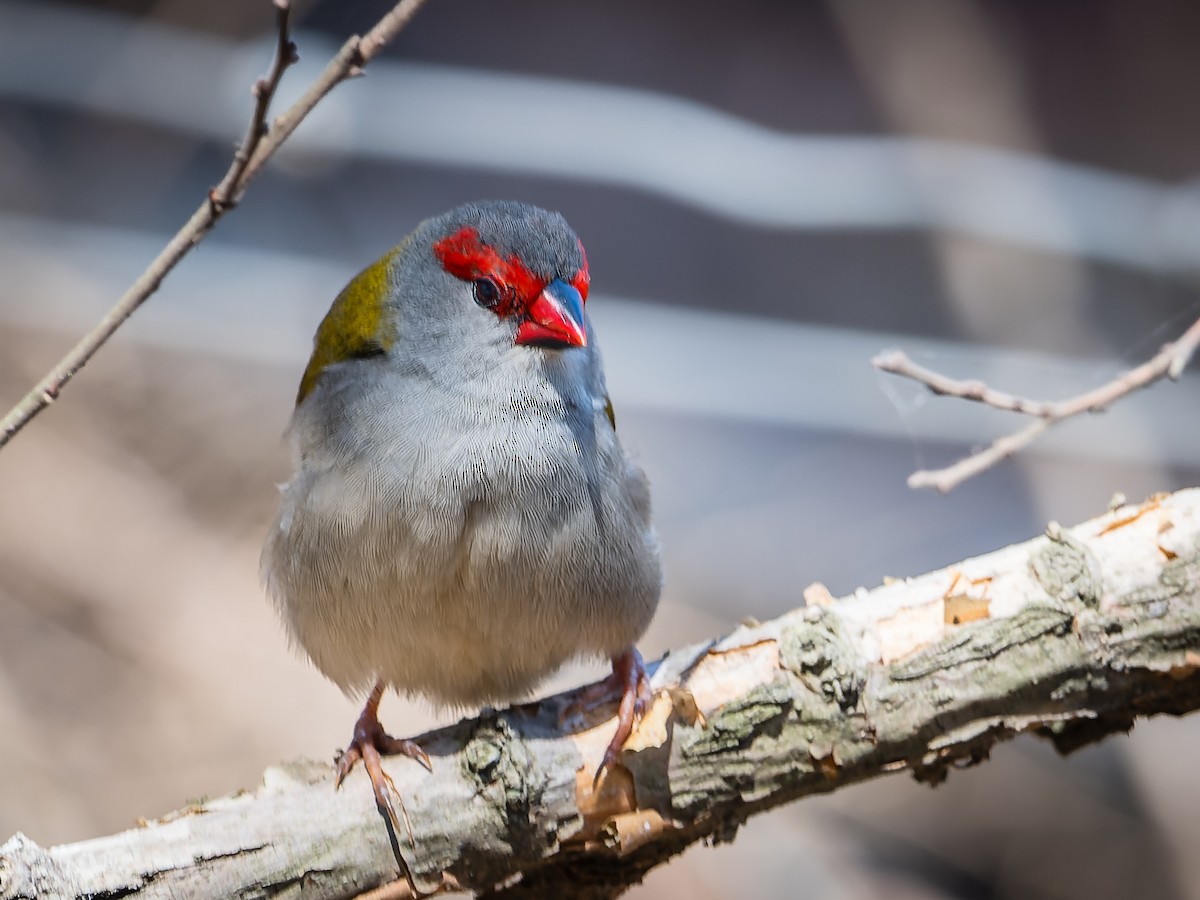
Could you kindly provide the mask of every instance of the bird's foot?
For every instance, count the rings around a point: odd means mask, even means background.
[[[432,767],[428,756],[422,748],[411,740],[394,738],[386,733],[378,718],[378,709],[384,687],[381,681],[373,689],[354,728],[352,740],[336,761],[336,774],[335,789],[339,787],[360,759],[370,779],[378,808],[388,819],[394,833],[399,836],[399,820],[391,797],[397,798],[410,842],[413,840],[411,822],[403,802],[390,777],[382,768],[382,755],[404,755],[415,759],[431,772]]]
[[[607,748],[593,781],[593,788],[597,787],[607,773],[616,762],[635,726],[649,707],[652,700],[648,678],[641,655],[634,647],[612,660],[613,672],[611,679],[620,687],[621,693],[617,716],[617,729]]]

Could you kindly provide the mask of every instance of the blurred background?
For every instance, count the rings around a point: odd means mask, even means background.
[[[265,765],[301,756],[326,760],[347,739],[358,708],[290,650],[258,584],[258,551],[289,463],[282,436],[316,323],[342,285],[425,217],[472,198],[513,197],[562,210],[587,246],[594,281],[591,301],[624,440],[651,474],[669,574],[663,606],[642,647],[647,656],[797,607],[805,584],[819,579],[836,595],[937,567],[1100,513],[1116,491],[1135,499],[1200,482],[1200,379],[1194,373],[1129,399],[1105,415],[1066,425],[1021,456],[944,497],[904,487],[913,468],[944,465],[1023,423],[872,372],[869,357],[894,346],[947,373],[1052,400],[1097,385],[1150,355],[1200,315],[1200,6],[1188,0],[1017,2],[970,0],[685,3],[432,0],[364,78],[338,87],[229,215],[49,410],[0,453],[0,841],[18,829],[45,845],[109,833],[196,799],[255,785]],[[271,57],[273,13],[268,0],[118,0],[88,3],[0,0],[0,407],[8,408],[124,290],[222,175],[249,116],[250,86]],[[1066,760],[1026,738],[933,791],[899,776],[802,802],[750,822],[731,846],[695,849],[650,877],[632,897],[1200,898],[1200,719],[1157,720]],[[390,3],[295,0],[300,64],[287,74],[280,102],[295,97],[348,34],[368,28]],[[390,697],[382,714],[393,733],[414,734],[446,716]],[[552,688],[599,676],[600,666],[577,666]]]

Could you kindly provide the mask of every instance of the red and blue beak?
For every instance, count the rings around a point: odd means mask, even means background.
[[[548,284],[527,307],[525,318],[518,327],[515,343],[557,349],[587,346],[587,336],[584,315],[584,302],[579,290],[565,281],[557,279]]]

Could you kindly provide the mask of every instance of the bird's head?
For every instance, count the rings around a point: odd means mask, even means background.
[[[313,390],[327,367],[347,360],[401,355],[462,358],[477,349],[529,348],[530,352],[561,351],[588,346],[588,325],[584,310],[589,284],[587,260],[581,242],[561,215],[519,202],[491,201],[466,204],[420,224],[403,242],[352,280],[337,298],[316,332],[312,357],[302,379],[297,403]]]
[[[562,349],[587,346],[587,335],[583,309],[589,286],[587,260],[580,242],[561,215],[523,204],[509,203],[483,203],[462,207],[449,215],[444,234],[432,243],[432,252],[444,271],[469,286],[474,303],[510,326],[515,344]]]

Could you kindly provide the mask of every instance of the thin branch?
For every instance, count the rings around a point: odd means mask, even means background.
[[[800,798],[901,771],[935,785],[956,768],[982,762],[995,743],[1029,732],[1048,739],[1063,753],[1129,728],[1140,715],[1189,713],[1200,707],[1200,488],[1118,509],[1070,530],[1051,525],[1045,536],[934,572],[835,600],[818,588],[807,593],[821,603],[669,655],[652,668],[653,701],[613,770],[593,789],[593,776],[611,736],[616,702],[586,689],[470,719],[417,739],[433,761],[431,773],[401,756],[385,764],[411,812],[414,834],[398,836],[421,894],[472,891],[489,897],[609,900],[690,844],[704,839],[729,840],[748,817]],[[203,898],[301,893],[312,900],[400,900],[416,893],[402,878],[367,776],[359,768],[336,793],[328,763],[306,763],[268,769],[260,789],[200,803],[124,833],[44,850],[19,835],[0,847],[0,900],[26,896],[158,898],[176,896]]]
[[[235,152],[233,163],[218,186],[210,191],[209,198],[215,212],[222,213],[236,205],[247,182],[246,171],[253,156],[269,129],[266,121],[270,106],[284,73],[288,67],[300,60],[295,43],[290,39],[290,0],[273,0],[277,13],[277,46],[271,70],[266,77],[257,80],[252,89],[255,105],[246,136]]]
[[[289,33],[290,0],[273,0],[277,13],[278,42],[270,73],[254,84],[254,109],[245,138],[236,150],[229,170],[190,218],[100,321],[0,420],[0,448],[59,396],[64,387],[108,340],[133,312],[157,290],[161,283],[190,250],[201,241],[218,220],[239,202],[248,184],[322,98],[343,81],[362,74],[363,66],[403,29],[426,0],[400,0],[365,36],[351,36],[301,98],[267,126],[266,117],[283,73],[298,58]]]
[[[921,382],[935,395],[956,397],[974,401],[996,408],[1041,417],[1050,413],[1051,404],[1028,399],[996,390],[979,380],[957,380],[919,365],[902,351],[894,350],[876,356],[871,362],[874,367],[882,371],[903,376]]]
[[[1029,415],[1040,420],[1017,432],[1000,438],[984,450],[943,469],[917,471],[908,478],[908,485],[914,488],[931,487],[944,493],[1018,452],[1056,423],[1086,413],[1102,412],[1116,400],[1165,378],[1178,380],[1200,343],[1200,318],[1176,340],[1165,345],[1153,358],[1095,389],[1058,402],[1037,401],[995,390],[979,380],[956,380],[916,364],[902,351],[890,351],[874,358],[871,363],[879,370],[909,378],[924,385],[935,394],[969,400],[999,409]]]
[[[919,470],[911,474],[905,482],[912,489],[933,488],[945,494],[966,480],[979,474],[1015,454],[1031,443],[1051,426],[1051,420],[1041,419],[1016,432],[999,438],[982,451],[971,455],[946,468],[935,470]]]

